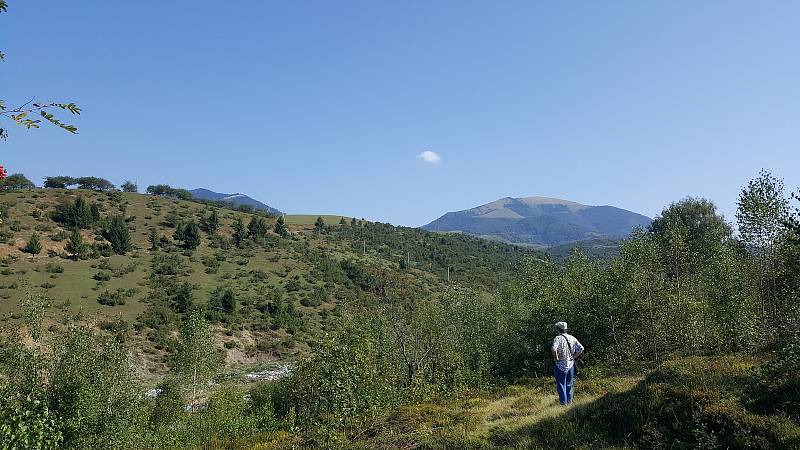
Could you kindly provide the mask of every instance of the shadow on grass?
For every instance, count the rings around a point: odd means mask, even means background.
[[[697,359],[664,366],[652,373],[629,391],[607,394],[590,403],[566,408],[563,414],[519,427],[497,427],[490,430],[489,441],[494,448],[661,448],[679,449],[690,448],[747,448],[770,449],[800,448],[800,427],[784,417],[754,415],[745,410],[737,399],[741,389],[741,372],[710,371],[709,362]]]

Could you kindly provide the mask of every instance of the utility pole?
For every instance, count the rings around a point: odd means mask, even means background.
[[[450,281],[450,266],[447,266],[447,280],[449,284]]]
[[[363,243],[363,252],[365,256],[366,254],[366,240],[364,240]]]

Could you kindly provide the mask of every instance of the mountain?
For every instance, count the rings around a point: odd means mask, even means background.
[[[516,198],[506,197],[490,203],[467,210],[447,213],[421,228],[433,231],[462,232],[481,237],[513,243],[547,247],[587,240],[606,239],[618,239],[626,236],[637,226],[647,227],[652,220],[643,215],[611,206],[590,206],[566,200],[542,197],[532,197]]]
[[[190,191],[194,198],[215,201],[219,201],[231,203],[237,206],[244,205],[249,205],[256,209],[262,209],[274,215],[281,215],[283,213],[277,209],[272,207],[241,193],[227,194],[219,193],[203,188],[190,190]]]

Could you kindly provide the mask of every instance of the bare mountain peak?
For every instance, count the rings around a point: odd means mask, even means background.
[[[625,237],[637,226],[648,226],[651,220],[647,217],[627,210],[609,206],[591,206],[572,201],[555,198],[538,196],[504,197],[495,201],[466,210],[448,213],[422,228],[430,230],[462,232],[508,242],[544,246],[551,246],[591,239],[604,239]]]
[[[204,188],[198,188],[190,191],[194,197],[207,200],[231,203],[236,206],[240,206],[244,205],[249,206],[255,209],[262,209],[272,214],[279,215],[283,213],[277,209],[241,193],[228,194],[215,192]]]

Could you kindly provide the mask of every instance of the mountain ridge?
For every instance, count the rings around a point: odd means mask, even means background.
[[[280,215],[284,213],[281,211],[260,201],[254,199],[243,193],[238,193],[226,194],[217,192],[204,188],[197,188],[189,191],[194,198],[231,203],[236,206],[246,205],[254,208],[255,209],[262,209],[274,215]]]
[[[421,228],[431,231],[463,232],[477,236],[512,243],[547,247],[594,239],[617,239],[625,237],[637,226],[646,227],[652,222],[649,217],[624,209],[608,205],[586,205],[573,201],[541,196],[504,197],[489,203],[464,210],[448,212]]]

